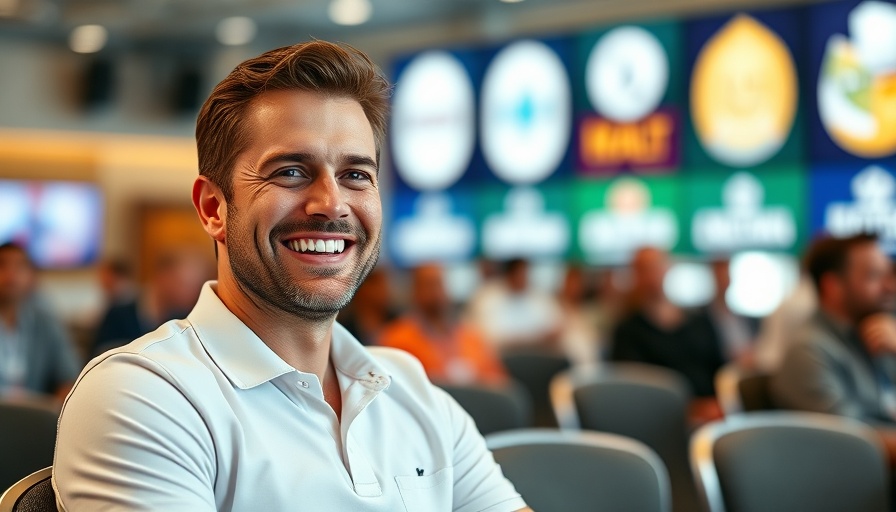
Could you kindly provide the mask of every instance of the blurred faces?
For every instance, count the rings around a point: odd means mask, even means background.
[[[381,212],[373,131],[360,104],[355,100],[299,90],[278,90],[262,93],[247,106],[245,121],[250,140],[237,159],[233,179],[233,195],[227,206],[225,247],[230,269],[243,293],[256,297],[274,308],[308,319],[323,319],[334,315],[349,302],[359,285],[376,264],[380,249]]]
[[[888,258],[880,249],[876,243],[865,243],[852,247],[847,256],[845,268],[842,273],[833,274],[835,291],[844,312],[852,321],[858,322],[866,317],[892,308],[894,304],[894,282]]]
[[[663,286],[666,273],[669,267],[668,255],[664,251],[654,248],[644,248],[637,251],[633,257],[631,265],[634,292],[643,300],[653,300],[665,297]]]
[[[528,263],[523,260],[513,260],[507,264],[506,273],[506,282],[509,289],[515,293],[523,293],[528,287],[528,274],[529,270]]]
[[[711,265],[715,286],[717,298],[724,299],[726,293],[730,285],[730,261],[726,259],[722,260],[714,260]]]
[[[441,267],[433,263],[415,268],[412,277],[412,291],[415,308],[426,318],[438,318],[445,313],[450,305],[450,300],[446,291]]]
[[[180,318],[185,316],[193,307],[198,299],[202,286],[205,281],[213,278],[213,273],[209,262],[205,256],[194,250],[188,249],[182,249],[163,254],[155,263],[150,284],[158,302],[159,309],[165,318],[172,317]]]
[[[0,249],[0,306],[7,306],[19,304],[27,298],[33,288],[36,275],[35,270],[27,255],[21,248],[11,245],[7,245]]]

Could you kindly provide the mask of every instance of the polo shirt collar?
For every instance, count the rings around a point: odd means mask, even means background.
[[[226,307],[215,292],[217,281],[209,281],[203,285],[198,301],[188,318],[198,338],[214,362],[233,384],[242,389],[249,389],[296,370],[278,356],[247,326]],[[331,356],[337,370],[360,381],[373,389],[381,390],[388,386],[390,378],[369,352],[344,328],[337,323],[333,328],[331,347]]]

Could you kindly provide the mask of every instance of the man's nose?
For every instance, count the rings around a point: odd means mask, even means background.
[[[311,184],[306,190],[308,195],[305,207],[306,213],[309,217],[313,217],[331,220],[348,216],[348,209],[335,176],[327,174],[315,178]]]

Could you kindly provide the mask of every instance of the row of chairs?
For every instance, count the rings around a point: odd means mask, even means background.
[[[712,423],[699,429],[691,442],[690,455],[701,496],[701,504],[688,511],[731,512],[785,512],[802,511],[825,512],[885,512],[889,510],[889,475],[883,451],[870,428],[856,421],[811,413],[771,412],[745,415],[731,420]],[[669,512],[673,510],[672,487],[667,469],[657,454],[643,443],[624,436],[586,431],[524,429],[488,435],[486,439],[502,469],[533,509],[540,512],[604,511],[635,512]]]
[[[520,384],[503,389],[460,387],[446,388],[473,416],[508,475],[529,501],[542,504],[534,509],[543,511],[582,510],[582,503],[617,503],[612,497],[617,495],[624,507],[602,506],[602,510],[671,510],[663,504],[668,499],[675,511],[699,511],[694,475],[701,484],[708,481],[705,460],[712,460],[713,450],[698,440],[728,438],[743,429],[769,429],[783,421],[788,429],[797,426],[795,417],[737,417],[694,435],[690,457],[687,450],[689,435],[684,414],[691,394],[680,376],[666,369],[633,364],[605,365],[598,370],[560,372],[562,364],[552,364],[536,372],[544,387],[550,389],[549,402],[553,409],[554,422],[565,430],[518,430],[533,423],[531,392]],[[52,442],[38,448],[13,443],[4,448],[4,461],[27,460],[42,467],[52,459]],[[729,388],[745,396],[727,400],[726,411],[733,413],[756,407],[745,383],[755,376],[736,374],[731,370],[727,376]],[[719,485],[701,485],[703,501],[712,510],[742,510],[731,506],[719,508],[720,497],[729,496]],[[648,488],[657,492],[624,492],[630,474],[654,475]],[[503,454],[516,453],[518,457],[527,450],[534,450],[535,474],[515,458],[502,463]],[[41,428],[55,435],[55,414],[42,409],[43,427],[17,426],[34,433]],[[17,478],[24,474],[23,468],[4,464],[11,473],[7,478]],[[575,455],[596,451],[603,453],[575,463]],[[777,462],[762,474],[780,477]],[[550,483],[548,490],[533,487],[537,481]],[[590,496],[584,502],[570,498],[584,493]],[[15,415],[32,420],[42,414]],[[529,368],[538,365],[534,357],[526,363]],[[844,420],[826,418],[827,426]],[[801,417],[798,422],[815,421],[819,418]],[[720,372],[719,389],[723,388],[724,372]],[[780,478],[781,485],[791,483],[791,478]],[[635,496],[646,508],[630,502]],[[563,508],[563,496],[567,503],[575,503],[572,507]],[[819,478],[807,477],[806,482],[819,482]],[[757,459],[760,466],[773,459]],[[846,425],[853,434],[855,425]],[[814,447],[827,449],[822,442]],[[761,382],[752,388],[762,390]],[[725,453],[738,451],[728,447]],[[783,454],[771,449],[771,455]],[[12,450],[28,456],[19,457]],[[662,471],[648,471],[659,467]]]
[[[524,407],[515,413],[508,412],[509,403],[521,403],[520,387],[448,390],[471,414],[487,439],[503,439],[493,447],[500,463],[508,438],[517,442],[515,457],[502,467],[537,511],[587,510],[586,503],[602,503],[602,510],[671,510],[652,507],[663,493],[653,493],[650,501],[642,494],[633,495],[614,477],[614,468],[621,465],[619,457],[605,455],[622,445],[606,435],[622,436],[636,442],[660,459],[666,476],[652,476],[649,481],[668,480],[673,511],[680,511],[869,510],[887,510],[889,480],[882,450],[872,431],[862,424],[841,418],[783,412],[757,414],[753,411],[773,409],[767,388],[768,376],[731,367],[721,370],[716,382],[727,420],[710,425],[693,435],[688,429],[686,413],[691,391],[682,377],[667,369],[638,364],[604,364],[594,370],[561,372],[550,381],[550,397],[561,432],[521,430],[503,433],[497,431],[528,426]],[[578,482],[581,474],[592,474],[589,485],[568,487],[564,482]],[[530,466],[518,463],[528,449],[532,452]],[[498,404],[503,393],[510,396],[503,409]],[[616,447],[594,448],[599,441]],[[837,459],[828,459],[828,453],[840,453]],[[602,432],[602,438],[591,436],[592,431]],[[640,468],[652,467],[648,460]],[[498,422],[491,416],[501,414]]]

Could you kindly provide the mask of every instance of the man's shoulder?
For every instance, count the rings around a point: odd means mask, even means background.
[[[173,320],[163,324],[155,330],[139,337],[131,342],[103,353],[94,358],[87,364],[82,373],[82,377],[90,372],[99,373],[107,366],[114,365],[142,366],[151,369],[158,369],[161,374],[177,373],[177,367],[197,367],[201,365],[198,354],[205,354],[201,351],[197,351],[195,345],[199,343],[192,331],[190,323],[185,320]]]

